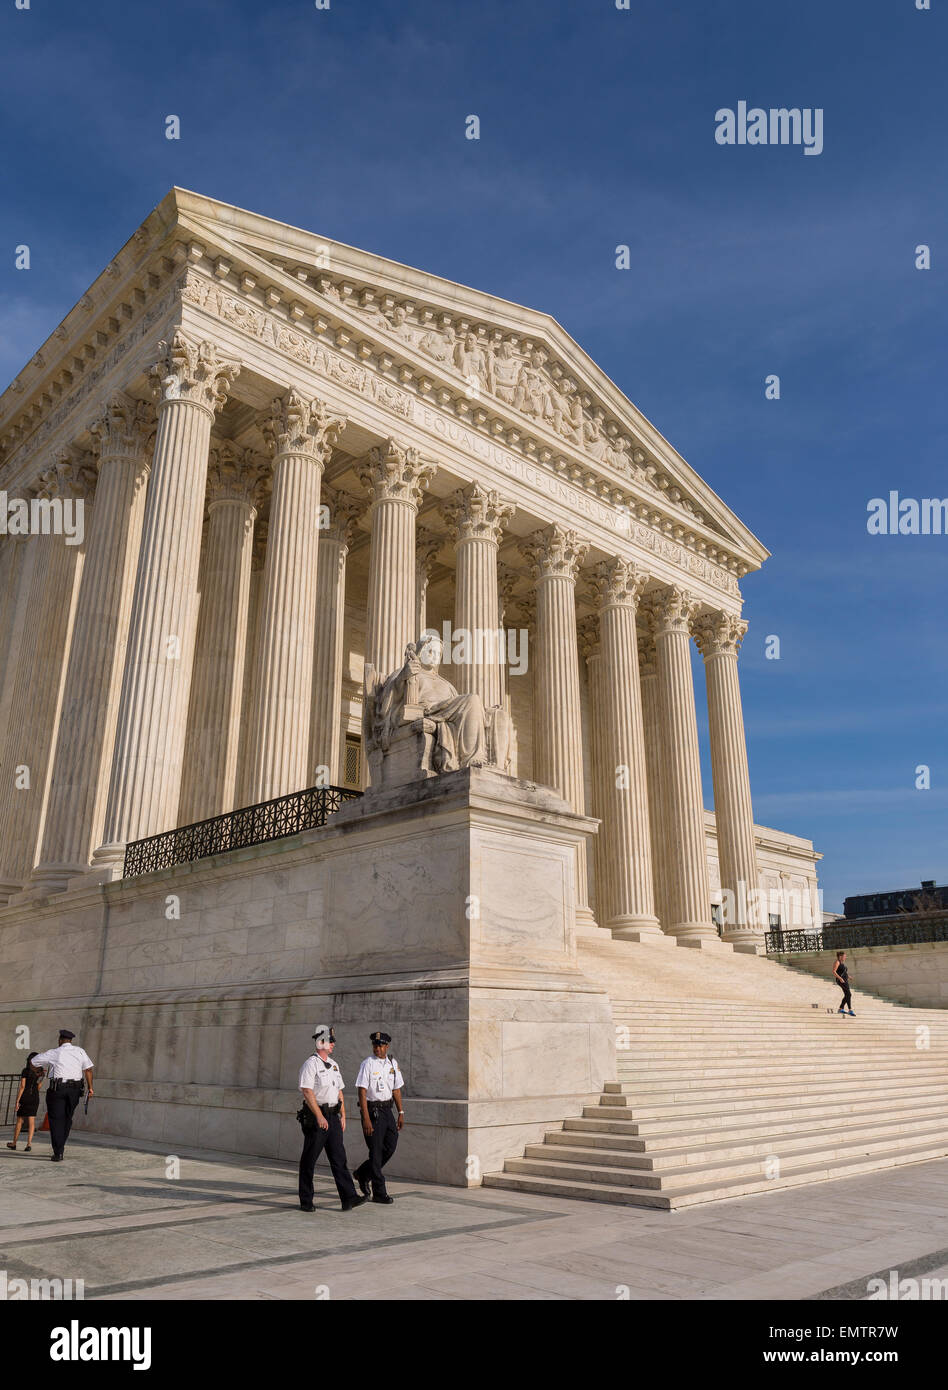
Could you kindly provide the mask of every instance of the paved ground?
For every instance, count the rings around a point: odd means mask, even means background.
[[[948,1159],[862,1177],[665,1213],[479,1189],[467,1191],[392,1180],[390,1208],[368,1204],[347,1215],[340,1211],[321,1159],[317,1169],[317,1213],[299,1212],[291,1164],[182,1150],[179,1178],[166,1178],[166,1152],[156,1146],[74,1136],[62,1165],[49,1164],[46,1136],[41,1136],[31,1155],[0,1148],[0,1266],[10,1278],[83,1278],[88,1299],[340,1299],[615,1300],[622,1285],[632,1299],[866,1299],[868,1279],[898,1269],[900,1278],[948,1278]]]

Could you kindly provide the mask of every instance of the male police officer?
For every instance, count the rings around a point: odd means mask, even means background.
[[[390,1204],[394,1201],[387,1193],[382,1168],[395,1151],[404,1120],[401,1089],[405,1083],[396,1060],[387,1056],[391,1035],[377,1031],[370,1035],[374,1054],[362,1062],[357,1078],[357,1085],[363,1130],[370,1155],[354,1173],[364,1196],[368,1196],[370,1182],[374,1203]],[[393,1098],[397,1111],[397,1121],[393,1111]]]
[[[84,1049],[73,1044],[75,1034],[68,1029],[59,1031],[59,1046],[34,1056],[31,1063],[36,1067],[48,1067],[47,1109],[52,1149],[51,1161],[63,1161],[65,1144],[70,1134],[73,1114],[82,1094],[84,1075],[90,1099],[93,1095],[92,1074],[93,1062]]]
[[[325,1147],[343,1211],[347,1212],[362,1204],[367,1198],[358,1196],[347,1166],[343,1137],[346,1125],[345,1104],[341,1093],[345,1086],[338,1066],[332,1059],[335,1042],[334,1030],[329,1026],[320,1024],[313,1035],[317,1052],[304,1062],[300,1072],[299,1085],[304,1101],[299,1117],[303,1132],[303,1147],[299,1167],[299,1197],[301,1209],[308,1212],[315,1211],[313,1178],[316,1160]]]

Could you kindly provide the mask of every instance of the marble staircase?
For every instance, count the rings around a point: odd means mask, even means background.
[[[617,1079],[606,1083],[596,1101],[483,1180],[486,1186],[670,1210],[689,1205],[862,1173],[948,1155],[948,1011],[913,1008],[854,992],[855,1018],[837,1015],[839,991],[818,978],[804,976],[765,958],[619,942],[588,941],[581,948],[583,969],[609,983],[617,1036]]]

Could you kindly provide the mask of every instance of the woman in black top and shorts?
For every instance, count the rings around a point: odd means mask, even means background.
[[[35,1119],[39,1106],[39,1093],[43,1074],[42,1069],[37,1069],[31,1065],[33,1057],[38,1054],[34,1051],[29,1054],[26,1065],[21,1073],[20,1082],[17,1096],[16,1117],[13,1141],[6,1144],[8,1148],[15,1150],[24,1119],[27,1123],[27,1141],[25,1149],[28,1153],[31,1149],[35,1126]]]
[[[836,954],[836,962],[834,968],[834,978],[843,991],[843,998],[838,1012],[842,1014],[848,1012],[849,1016],[855,1016],[852,1006],[851,994],[848,977],[848,972],[845,962],[845,950],[839,950]]]

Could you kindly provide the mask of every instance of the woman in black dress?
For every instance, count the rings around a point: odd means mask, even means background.
[[[836,954],[836,960],[833,973],[837,983],[843,991],[843,997],[838,1013],[844,1013],[848,1012],[849,1016],[855,1016],[852,1007],[851,995],[847,968],[845,964],[845,950],[839,950]]]
[[[31,1151],[35,1125],[35,1119],[39,1106],[39,1093],[44,1071],[31,1065],[33,1058],[38,1054],[34,1051],[28,1055],[27,1062],[21,1073],[19,1088],[17,1095],[16,1116],[13,1141],[6,1144],[8,1148],[16,1150],[18,1137],[25,1120],[27,1124],[27,1140],[25,1152]]]

